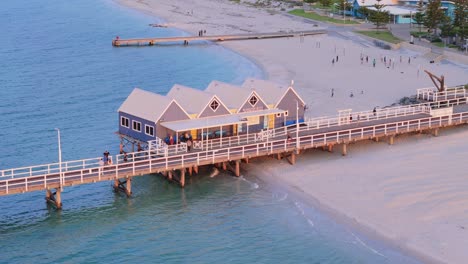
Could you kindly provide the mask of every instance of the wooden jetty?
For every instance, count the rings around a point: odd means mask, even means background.
[[[57,208],[61,208],[61,191],[63,187],[112,180],[115,191],[123,191],[126,195],[131,196],[131,185],[133,177],[147,174],[160,173],[170,180],[176,181],[184,188],[186,177],[198,172],[200,166],[215,165],[225,170],[231,170],[235,176],[240,176],[240,165],[242,161],[247,162],[252,158],[270,156],[288,159],[291,164],[295,164],[296,155],[305,149],[318,148],[332,150],[334,146],[340,146],[342,154],[346,156],[348,144],[357,141],[386,139],[389,144],[393,144],[395,135],[427,131],[437,136],[440,128],[459,125],[468,123],[468,110],[467,97],[407,106],[387,108],[371,111],[354,113],[348,112],[344,115],[330,118],[318,118],[309,120],[303,124],[277,128],[256,133],[209,140],[200,145],[194,144],[194,149],[190,152],[177,145],[171,146],[173,149],[162,154],[153,149],[121,155],[116,155],[112,164],[104,165],[100,164],[101,157],[96,158],[10,169],[0,170],[0,195],[8,195],[42,190],[46,190],[46,199],[54,204]]]
[[[321,34],[325,34],[328,32],[325,30],[318,29],[316,30],[303,31],[293,32],[284,32],[262,33],[253,33],[243,34],[229,35],[195,36],[167,37],[144,38],[132,39],[123,39],[117,38],[112,40],[112,45],[116,47],[136,45],[137,46],[148,45],[150,46],[161,43],[177,43],[181,42],[187,44],[193,41],[216,41],[241,40],[275,38],[302,37],[305,36]]]

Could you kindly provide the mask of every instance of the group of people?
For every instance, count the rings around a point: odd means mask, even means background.
[[[335,59],[335,56],[332,60],[332,65],[336,64],[334,63],[336,62],[337,64],[339,60],[339,56],[337,54]]]
[[[101,166],[107,165],[111,165],[112,163],[112,157],[110,157],[110,153],[106,150],[103,154],[103,158],[101,158],[101,160],[99,162]]]
[[[190,151],[192,147],[193,143],[193,139],[191,135],[187,132],[179,138],[179,140],[180,142],[188,144],[187,145],[187,150]],[[176,138],[172,135],[170,135],[168,134],[164,141],[167,145],[171,145],[178,144],[178,142]]]
[[[198,35],[199,37],[204,36],[205,33],[206,35],[206,30],[199,30]]]

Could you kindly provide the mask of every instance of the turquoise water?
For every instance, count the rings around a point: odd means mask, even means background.
[[[46,206],[43,192],[0,197],[0,263],[43,263],[47,262],[72,263],[109,262],[148,263],[221,263],[418,263],[377,241],[370,240],[358,232],[337,224],[332,220],[289,192],[251,175],[238,178],[223,173],[211,179],[208,171],[202,171],[199,175],[189,178],[184,190],[154,174],[136,178],[133,183],[133,195],[130,199],[112,192],[110,182],[66,188],[62,196],[64,209],[57,211]],[[106,149],[115,154],[118,149],[118,139],[114,133],[117,129],[118,122],[116,110],[134,87],[165,94],[175,82],[202,89],[213,79],[239,84],[247,77],[263,78],[263,73],[256,65],[235,53],[216,45],[206,45],[118,48],[111,47],[111,39],[117,35],[123,38],[185,34],[175,29],[153,28],[147,25],[158,20],[118,6],[111,1],[81,0],[67,1],[10,0],[1,2],[0,17],[2,36],[0,43],[0,122],[3,126],[0,132],[0,169],[57,162],[56,127],[61,129],[63,160],[97,157]]]

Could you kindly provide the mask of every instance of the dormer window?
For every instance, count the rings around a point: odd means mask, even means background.
[[[210,105],[211,109],[214,111],[216,111],[218,109],[219,105],[220,104],[216,101],[218,100],[213,100],[211,104]]]
[[[249,99],[249,103],[253,106],[255,106],[258,101],[257,97],[254,95]]]

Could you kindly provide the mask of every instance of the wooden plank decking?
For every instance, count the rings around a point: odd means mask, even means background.
[[[115,39],[112,41],[112,45],[117,47],[126,46],[136,45],[138,46],[143,45],[147,45],[151,46],[159,43],[188,42],[189,43],[193,41],[215,41],[242,40],[256,39],[275,38],[282,38],[314,35],[321,34],[325,34],[328,32],[325,30],[319,29],[315,30],[292,32],[283,32],[261,33],[255,33],[243,34],[229,35],[195,36],[167,37],[144,38],[132,39]]]

